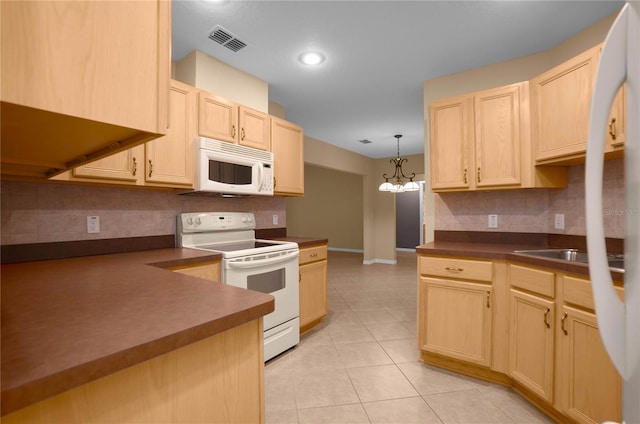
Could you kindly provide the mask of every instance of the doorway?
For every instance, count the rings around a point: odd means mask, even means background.
[[[424,243],[421,221],[422,223],[423,205],[424,181],[420,181],[420,190],[408,192],[398,193],[395,195],[396,207],[396,250],[401,250],[415,251],[415,247]]]

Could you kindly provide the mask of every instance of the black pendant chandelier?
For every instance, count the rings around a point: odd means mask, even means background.
[[[402,135],[395,135],[397,142],[397,158],[390,159],[390,163],[395,164],[395,170],[393,176],[387,176],[387,173],[382,175],[385,180],[386,181],[379,186],[379,191],[397,193],[408,191],[416,191],[420,189],[420,185],[412,180],[417,174],[413,173],[409,176],[405,175],[402,169],[402,165],[408,161],[408,159],[400,157],[399,148],[399,141]]]

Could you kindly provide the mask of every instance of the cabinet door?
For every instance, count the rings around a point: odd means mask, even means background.
[[[595,314],[570,307],[564,306],[562,310],[560,343],[562,347],[562,361],[558,371],[564,374],[562,380],[565,385],[560,390],[564,406],[562,411],[580,423],[593,424],[609,421],[621,422],[621,379],[604,348],[599,333]]]
[[[239,105],[226,99],[204,92],[199,92],[198,111],[198,134],[201,136],[234,143],[238,143],[238,130],[237,126],[238,120],[238,111]]]
[[[144,150],[141,145],[130,149],[84,165],[77,167],[72,170],[72,177],[67,179],[75,180],[88,178],[96,181],[101,180],[107,183],[114,182],[121,184],[130,184],[135,185],[140,181],[140,177],[144,171]]]
[[[492,286],[483,284],[420,277],[420,316],[419,327],[423,328],[419,342],[422,349],[431,352],[486,366],[490,365],[491,358],[492,300]]]
[[[1,64],[2,124],[1,173],[44,178],[142,143],[164,133],[166,129],[167,101],[170,73],[170,3],[165,1],[123,2],[96,1],[2,1],[0,5],[2,35]]]
[[[240,106],[239,111],[239,125],[240,129],[239,140],[239,144],[250,147],[267,151],[271,150],[270,120],[269,115],[246,107]]]
[[[156,133],[164,131],[166,114],[166,92],[169,85],[170,65],[170,4],[164,1],[134,2],[95,2],[55,1],[51,2],[2,2],[2,100],[8,102],[33,108]],[[38,29],[31,32],[27,28]]]
[[[484,91],[474,96],[475,132],[475,158],[476,164],[475,175],[477,187],[520,185],[521,181],[520,158],[520,91],[523,84],[516,84],[510,86]]]
[[[584,156],[588,135],[590,104],[595,78],[600,47],[599,46],[586,51],[564,63],[542,74],[531,80],[532,99],[533,133],[533,139],[537,149],[536,160],[540,163],[551,163],[554,158],[578,157]]]
[[[510,359],[509,370],[511,377],[542,398],[551,403],[553,399],[553,374],[554,342],[553,324],[554,314],[554,301],[511,289],[510,296]]]
[[[279,195],[304,195],[304,179],[303,130],[296,125],[278,118],[271,117],[271,148],[274,159],[274,194]]]
[[[321,261],[312,263],[299,266],[300,279],[299,283],[300,311],[300,325],[301,331],[304,331],[321,319],[327,315],[327,261]]]
[[[431,186],[432,190],[446,189],[472,188],[473,174],[472,170],[473,164],[469,150],[473,142],[472,103],[471,98],[460,96],[430,103],[430,142]]]
[[[177,81],[171,81],[169,127],[166,135],[147,143],[145,147],[146,151],[145,166],[145,182],[149,185],[176,186],[185,188],[193,187],[194,175],[194,156],[193,141],[196,135],[195,110],[195,88]]]

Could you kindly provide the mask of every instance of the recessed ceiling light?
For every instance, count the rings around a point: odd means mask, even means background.
[[[302,54],[301,54],[298,59],[302,63],[306,65],[318,65],[324,62],[325,58],[321,53],[315,52],[306,52]]]

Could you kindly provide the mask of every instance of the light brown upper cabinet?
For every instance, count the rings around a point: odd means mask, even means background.
[[[587,146],[591,100],[593,92],[599,57],[603,45],[598,45],[539,75],[531,80],[532,94],[532,135],[536,151],[536,164],[571,165],[584,162]],[[610,159],[621,157],[624,149],[625,131],[625,89],[623,85],[614,101],[610,113],[608,128],[605,137],[605,158]]]
[[[473,104],[471,98],[467,96],[458,96],[431,102],[430,107],[430,138],[431,186],[433,191],[463,189],[468,189],[472,187],[469,175],[470,170],[473,165],[469,153],[470,146],[473,142],[472,113]]]
[[[432,190],[437,192],[452,191],[542,187],[563,187],[566,183],[566,170],[547,168],[534,168],[530,140],[529,98],[528,82],[518,83],[435,101],[430,104],[430,146]]]
[[[3,175],[46,177],[142,143],[166,133],[170,70],[170,34],[171,26],[170,3],[165,1],[125,2],[99,2],[54,1],[50,2],[0,2],[2,48],[1,57],[1,102],[2,138],[1,155]]]
[[[195,176],[194,165],[194,149],[193,145],[196,134],[196,91],[192,86],[173,80],[171,81],[169,127],[166,135],[145,144],[145,168],[144,179],[145,185],[154,186],[193,188]]]
[[[520,175],[521,161],[520,149],[523,142],[520,129],[521,121],[520,107],[522,103],[520,97],[525,94],[521,92],[526,89],[526,84],[517,84],[483,91],[474,95],[475,129],[475,167],[476,187],[507,186],[520,185],[522,180]]]
[[[194,177],[194,156],[193,141],[196,135],[196,88],[172,79],[169,94],[169,124],[167,134],[140,146],[129,149],[75,168],[53,178],[54,180],[79,181],[110,184],[139,185],[162,187],[189,188],[193,187]]]
[[[601,46],[596,46],[547,71],[531,80],[532,94],[532,101],[533,139],[536,146],[536,163],[571,163],[571,161],[584,156],[588,135],[590,105]]]
[[[198,106],[198,134],[202,136],[268,151],[271,147],[269,115],[265,113],[237,104],[232,101],[200,90]]]
[[[276,117],[271,117],[271,149],[274,159],[274,194],[286,196],[300,196],[304,195],[304,153],[303,149],[304,137],[302,128],[292,123]]]

